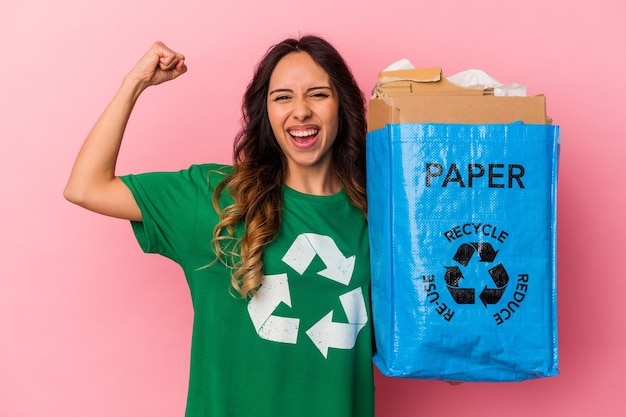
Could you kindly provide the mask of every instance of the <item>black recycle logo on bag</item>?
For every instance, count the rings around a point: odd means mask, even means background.
[[[494,249],[490,243],[485,242],[461,243],[454,256],[453,260],[464,267],[468,265],[476,253],[480,263],[494,263],[498,252]],[[505,292],[509,279],[508,273],[502,264],[498,264],[490,268],[488,272],[494,284],[494,287],[485,286],[480,293],[479,298],[485,307],[490,304],[495,304],[499,302]],[[457,304],[475,304],[475,288],[465,288],[458,286],[464,277],[460,266],[453,266],[446,266],[445,281],[450,294]]]

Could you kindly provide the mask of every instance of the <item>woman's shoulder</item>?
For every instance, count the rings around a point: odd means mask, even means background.
[[[193,164],[187,169],[192,172],[196,172],[209,175],[228,175],[232,174],[233,170],[233,166],[231,165],[215,163],[205,163],[201,164]]]
[[[186,171],[189,177],[195,182],[201,182],[206,184],[208,179],[209,184],[213,183],[220,182],[233,173],[233,168],[231,165],[212,163],[206,163],[202,164],[196,164],[192,165],[187,169],[182,172]]]

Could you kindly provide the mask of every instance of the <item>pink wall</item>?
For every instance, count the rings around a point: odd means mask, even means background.
[[[181,416],[185,401],[192,312],[184,280],[175,265],[162,258],[141,254],[127,223],[86,212],[63,201],[62,190],[78,146],[128,70],[153,41],[159,39],[187,54],[190,72],[171,84],[146,92],[131,122],[119,166],[120,172],[183,168],[194,162],[229,161],[231,140],[237,128],[240,98],[253,66],[270,44],[288,35],[310,32],[322,34],[335,43],[350,63],[364,91],[371,91],[378,71],[403,56],[420,66],[442,66],[448,75],[467,68],[482,68],[502,81],[527,83],[531,94],[545,93],[550,116],[562,127],[562,153],[559,192],[559,264],[560,376],[543,380],[503,384],[466,383],[455,388],[440,382],[390,379],[377,375],[377,408],[379,417],[438,416],[626,416],[623,391],[626,369],[626,282],[622,262],[626,221],[624,116],[626,25],[626,6],[623,0],[528,0],[515,3],[497,0],[431,2],[350,0],[247,2],[112,0],[93,2],[74,0],[39,1],[3,0],[0,4],[0,222],[0,417]]]

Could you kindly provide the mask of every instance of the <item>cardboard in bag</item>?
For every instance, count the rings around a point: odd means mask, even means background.
[[[470,124],[493,123],[512,123],[518,121],[529,124],[550,124],[551,120],[546,113],[546,100],[544,95],[540,95],[524,97],[494,96],[492,89],[479,89],[460,87],[447,80],[442,74],[441,67],[383,72],[379,75],[379,81],[369,102],[368,117],[368,131],[384,128],[386,124],[403,123],[453,123]]]

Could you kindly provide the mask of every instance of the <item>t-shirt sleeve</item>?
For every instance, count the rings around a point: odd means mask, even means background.
[[[142,222],[131,222],[134,234],[142,250],[147,253],[156,253],[167,257],[180,264],[184,262],[193,243],[195,224],[197,220],[200,199],[205,207],[210,202],[213,186],[209,187],[209,173],[212,167],[194,165],[188,169],[176,172],[156,172],[122,176],[122,180],[130,189],[142,213]],[[209,214],[204,211],[203,215]]]

